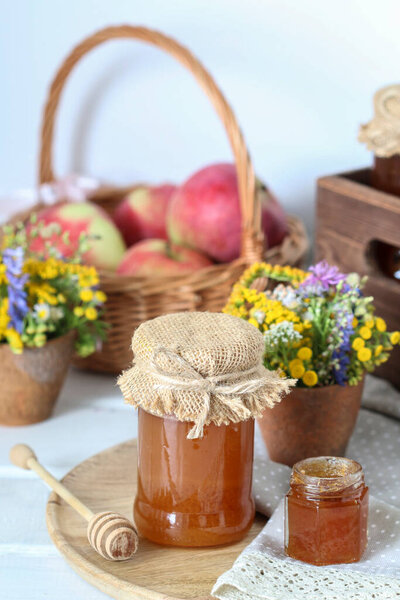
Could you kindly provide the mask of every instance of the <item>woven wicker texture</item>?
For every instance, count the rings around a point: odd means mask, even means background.
[[[181,421],[190,421],[195,423],[188,437],[193,438],[202,437],[203,426],[212,422],[218,425],[260,416],[266,407],[273,407],[296,381],[283,378],[263,367],[264,337],[256,328],[243,319],[220,313],[192,312],[166,315],[143,323],[135,332],[132,342],[134,365],[122,374],[118,381],[125,399],[131,404],[158,416],[173,415]]]
[[[308,246],[306,233],[300,220],[291,216],[289,223],[290,233],[281,245],[263,253],[264,241],[261,231],[260,200],[254,193],[255,187],[254,172],[243,136],[231,108],[211,76],[195,57],[176,41],[159,32],[140,27],[122,25],[101,30],[82,41],[66,58],[57,72],[51,84],[42,120],[39,172],[39,183],[51,182],[56,176],[53,170],[53,141],[55,121],[60,98],[69,74],[84,55],[97,46],[109,40],[125,38],[147,42],[170,54],[190,71],[210,99],[223,123],[230,142],[237,170],[242,216],[242,242],[241,257],[229,264],[216,265],[184,276],[147,279],[131,276],[122,277],[110,272],[101,273],[101,286],[108,298],[105,317],[110,326],[108,337],[101,351],[97,352],[87,359],[78,361],[78,365],[92,370],[119,373],[129,365],[131,356],[129,349],[132,333],[138,325],[144,321],[166,313],[197,310],[220,311],[224,305],[234,282],[239,278],[244,268],[262,257],[269,262],[294,265],[300,265]],[[89,198],[111,214],[123,196],[135,186],[125,187],[103,187]],[[25,220],[30,213],[42,207],[38,204],[30,210],[16,217]]]

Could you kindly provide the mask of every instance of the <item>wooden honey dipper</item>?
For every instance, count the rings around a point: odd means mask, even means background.
[[[138,537],[136,529],[130,521],[117,513],[109,512],[102,512],[95,514],[65,487],[61,482],[56,479],[39,463],[35,454],[29,446],[23,444],[19,444],[10,449],[10,461],[16,466],[28,470],[32,470],[88,522],[87,535],[89,542],[93,549],[106,559],[117,561],[129,559],[136,552],[138,545]]]

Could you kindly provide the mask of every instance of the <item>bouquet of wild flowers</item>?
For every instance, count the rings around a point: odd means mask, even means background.
[[[28,228],[21,224],[4,227],[2,245],[0,252],[0,343],[8,343],[13,353],[21,353],[24,347],[42,347],[49,341],[72,331],[76,332],[75,348],[78,354],[84,357],[94,352],[98,340],[104,338],[106,324],[99,320],[106,298],[104,293],[98,289],[99,279],[95,267],[81,265],[81,257],[87,246],[87,239],[82,235],[78,251],[68,259],[59,255],[51,247],[50,243],[45,242],[45,251],[42,256],[31,253],[29,249],[32,239],[39,236],[46,240],[55,234],[62,235],[59,225],[37,226],[33,217]],[[64,240],[68,245],[68,236],[64,234]]]
[[[373,298],[363,296],[362,289],[366,280],[354,273],[347,275],[339,272],[338,268],[323,261],[311,267],[307,272],[289,267],[274,266],[264,263],[257,263],[247,270],[233,289],[224,312],[246,319],[264,333],[265,341],[265,366],[272,370],[280,369],[282,376],[290,375],[298,380],[298,385],[305,387],[323,386],[335,384],[357,385],[366,371],[371,372],[374,368],[387,360],[392,346],[400,342],[400,332],[386,332],[386,323],[382,318],[374,316]]]

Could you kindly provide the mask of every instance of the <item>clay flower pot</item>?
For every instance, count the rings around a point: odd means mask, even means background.
[[[271,460],[291,466],[298,461],[313,456],[344,456],[349,439],[354,429],[360,407],[364,381],[355,386],[343,386],[335,385],[317,388],[304,388],[296,387],[278,404],[271,409],[266,409],[258,423]]]
[[[51,341],[41,348],[27,348],[19,355],[13,354],[7,344],[0,344],[0,424],[12,426],[32,424],[44,420],[50,416],[62,386],[73,354],[74,332],[70,332],[66,335]]]

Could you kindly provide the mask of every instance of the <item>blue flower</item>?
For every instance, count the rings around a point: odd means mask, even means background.
[[[333,374],[336,382],[340,385],[344,385],[348,380],[347,368],[350,362],[349,354],[351,349],[350,343],[350,339],[354,331],[353,324],[353,316],[352,312],[348,312],[339,305],[338,309],[336,311],[336,324],[341,341],[340,346],[334,350],[332,357],[336,363]]]
[[[27,302],[27,295],[25,289],[25,285],[29,276],[22,273],[24,262],[24,252],[21,246],[16,248],[8,248],[3,251],[3,261],[6,266],[6,274],[8,281],[8,293],[9,305],[8,312],[11,320],[9,326],[14,328],[18,333],[22,333],[23,327],[23,323],[25,316],[29,310]]]

